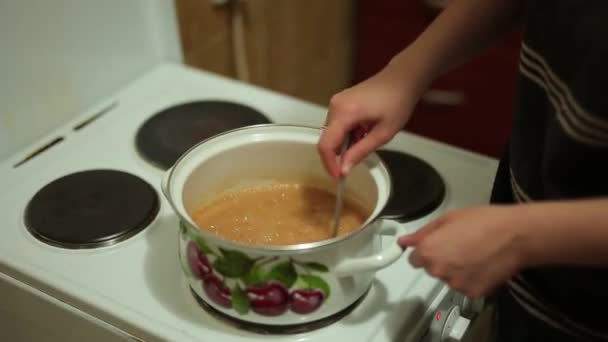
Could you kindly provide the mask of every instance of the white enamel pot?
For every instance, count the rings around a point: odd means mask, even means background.
[[[397,222],[379,218],[389,198],[391,189],[390,175],[377,154],[372,154],[351,171],[345,182],[345,192],[370,209],[371,214],[360,229],[346,235],[323,241],[296,245],[259,247],[232,242],[198,228],[189,213],[204,201],[229,188],[262,182],[298,179],[335,186],[323,168],[316,148],[322,129],[302,126],[272,124],[246,127],[220,134],[198,144],[183,154],[163,178],[162,190],[179,219],[179,256],[184,275],[193,291],[202,301],[221,313],[245,322],[274,326],[288,326],[316,321],[341,312],[362,297],[370,287],[376,272],[398,260],[403,253],[396,240],[407,231]],[[390,244],[382,244],[382,235],[389,235]]]

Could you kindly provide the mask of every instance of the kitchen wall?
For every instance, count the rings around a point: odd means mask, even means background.
[[[248,0],[217,5],[212,0],[175,0],[185,61],[189,65],[222,74],[324,105],[334,93],[349,85],[353,76],[354,51],[354,16],[355,2],[348,0]],[[237,68],[240,60],[244,68]],[[243,44],[238,44],[241,36]]]
[[[4,1],[0,3],[0,90],[0,161],[32,143],[44,139],[34,149],[52,141],[55,137],[44,138],[52,130],[65,123],[92,106],[108,106],[100,102],[156,64],[169,60],[180,61],[175,19],[171,3],[164,0],[109,0],[101,2],[87,1],[55,0],[51,3],[47,1]]]

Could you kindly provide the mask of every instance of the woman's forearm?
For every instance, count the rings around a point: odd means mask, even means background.
[[[513,29],[519,21],[523,11],[523,0],[453,0],[416,40],[400,53],[393,58],[387,67],[401,74],[422,91],[437,77],[452,68],[464,62],[502,36]]]
[[[520,227],[513,227],[519,229],[524,241],[526,262],[528,266],[555,264],[568,265],[582,265],[596,267],[608,267],[608,199],[589,199],[558,202],[540,202],[520,205],[516,214],[522,218]]]

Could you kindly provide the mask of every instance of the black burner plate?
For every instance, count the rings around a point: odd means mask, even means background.
[[[332,324],[343,318],[349,314],[362,302],[369,292],[371,285],[362,296],[353,303],[339,312],[331,316],[325,318],[310,322],[288,325],[269,325],[254,323],[237,319],[218,310],[205,302],[190,288],[190,290],[197,302],[203,309],[219,320],[240,329],[260,334],[269,335],[286,335],[304,333],[323,328]]]
[[[411,221],[422,217],[428,214],[434,210],[441,204],[444,199],[446,190],[444,181],[438,172],[431,165],[419,158],[406,153],[386,150],[381,150],[377,152],[386,165],[391,175],[393,189],[388,203],[381,215],[384,217],[401,221]]]
[[[110,245],[131,237],[149,225],[159,212],[159,199],[155,190],[147,183],[138,177],[121,171],[111,170],[88,170],[67,175],[53,181],[38,191],[28,204],[25,213],[25,226],[37,238],[51,245],[66,248],[91,248]]]
[[[268,118],[256,110],[241,104],[222,101],[200,101],[183,104],[168,108],[153,116],[144,123],[139,130],[136,137],[136,146],[141,155],[151,163],[165,170],[171,167],[183,153],[196,144],[201,141],[223,132],[241,127],[259,124],[264,124],[272,122]]]

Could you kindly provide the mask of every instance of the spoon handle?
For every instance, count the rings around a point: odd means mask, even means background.
[[[344,179],[345,177],[341,175],[338,181],[337,189],[336,194],[336,202],[334,215],[332,229],[332,237],[337,236],[338,228],[339,228],[340,220],[342,215],[343,201]],[[342,144],[340,153],[339,158],[339,163],[341,166],[342,157],[346,150],[350,144],[350,138],[348,135],[344,140]]]

